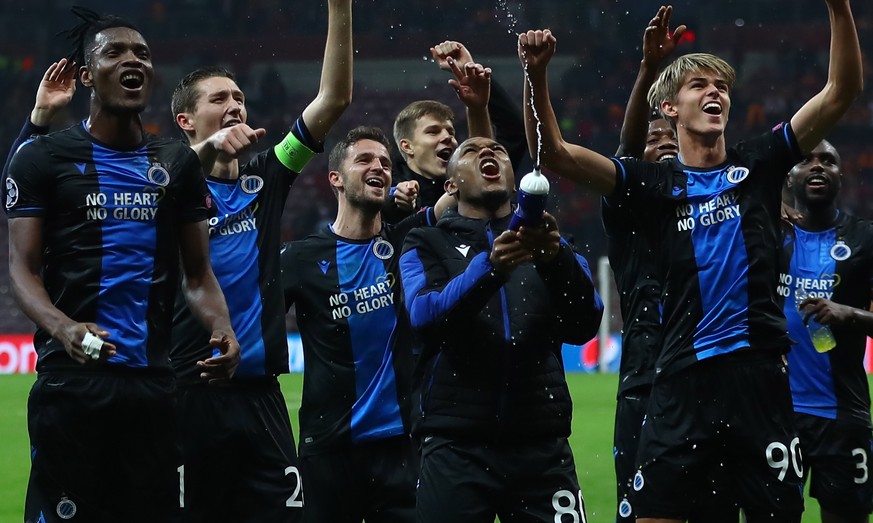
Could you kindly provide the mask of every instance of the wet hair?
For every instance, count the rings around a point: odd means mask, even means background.
[[[726,61],[711,54],[705,53],[692,53],[680,57],[675,60],[663,70],[648,92],[647,99],[649,105],[661,111],[661,103],[667,100],[675,100],[688,74],[697,71],[711,71],[724,79],[728,86],[728,91],[732,90],[736,79],[736,72]],[[675,126],[675,122],[661,112],[662,116]]]
[[[171,109],[174,119],[179,113],[194,112],[197,100],[200,95],[200,91],[197,87],[200,82],[209,78],[218,77],[226,78],[235,81],[235,77],[233,73],[223,67],[217,66],[209,66],[199,68],[189,73],[182,78],[175,88],[172,96]]]
[[[372,140],[380,143],[385,146],[390,154],[392,148],[390,141],[385,133],[379,127],[363,126],[358,126],[349,131],[347,135],[339,142],[334,146],[330,153],[328,163],[328,169],[331,171],[338,171],[347,154],[348,149],[357,142],[363,140]]]
[[[119,27],[128,28],[140,33],[139,29],[131,22],[123,18],[113,15],[101,15],[90,9],[80,6],[73,6],[70,11],[82,21],[73,27],[58,33],[71,41],[73,48],[67,57],[69,61],[74,61],[80,66],[90,66],[93,45],[97,35],[104,30]]]
[[[413,102],[400,111],[394,122],[393,137],[404,159],[407,159],[407,155],[399,146],[400,140],[412,138],[415,128],[416,122],[424,116],[431,115],[441,120],[454,122],[454,112],[450,107],[440,102],[433,100],[422,100]]]
[[[650,110],[648,118],[648,122],[650,123],[664,118],[659,109],[655,108],[650,108]]]

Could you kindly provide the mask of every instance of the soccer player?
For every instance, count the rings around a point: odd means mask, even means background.
[[[629,500],[635,473],[638,444],[654,375],[654,362],[660,350],[661,333],[660,310],[660,286],[656,273],[656,260],[648,228],[648,218],[619,199],[604,197],[602,201],[602,219],[608,240],[608,256],[614,272],[622,310],[622,350],[614,438],[614,449],[618,494],[617,521],[634,522],[633,507]],[[658,111],[651,111],[646,95],[654,83],[659,66],[674,50],[686,28],[682,24],[671,34],[669,27],[673,8],[662,6],[645,29],[643,37],[643,60],[629,99],[621,134],[621,143],[615,157],[631,156],[640,157],[647,162],[670,161],[678,155],[678,143],[675,131]],[[727,489],[720,469],[716,468],[710,478],[696,488],[697,496],[690,521],[715,521],[736,522],[739,518],[732,494]]]
[[[660,350],[661,335],[660,298],[661,287],[656,276],[656,262],[650,235],[646,231],[650,224],[650,218],[619,198],[603,197],[601,204],[602,221],[608,241],[608,256],[614,275],[623,318],[622,343],[614,434],[614,451],[617,486],[617,522],[634,522],[635,515],[629,499],[636,467],[638,444],[654,375],[654,361]],[[651,111],[645,97],[656,78],[661,64],[673,51],[686,27],[682,25],[671,35],[669,27],[672,8],[662,7],[646,27],[643,37],[643,59],[629,99],[621,132],[621,142],[616,157],[640,157],[647,162],[670,161],[679,154],[676,133],[659,113]],[[646,130],[646,118],[652,114]]]
[[[492,522],[496,514],[503,521],[585,521],[584,505],[568,440],[572,405],[564,374],[561,352],[562,343],[582,344],[594,337],[604,309],[591,280],[587,262],[560,237],[555,219],[545,213],[543,227],[507,230],[511,214],[510,196],[516,185],[507,149],[491,138],[475,137],[462,142],[449,161],[447,191],[457,199],[458,211],[448,210],[436,227],[415,229],[408,236],[400,263],[406,309],[422,343],[419,384],[421,394],[416,402],[414,433],[422,438],[421,465],[416,511],[418,522]]]
[[[383,209],[382,216],[387,223],[395,223],[421,207],[433,207],[445,191],[445,169],[451,155],[457,147],[454,124],[455,115],[451,108],[435,100],[419,100],[408,105],[396,116],[393,132],[396,148],[393,159],[394,184],[398,185],[406,181],[416,182],[410,191],[397,190]],[[510,151],[515,170],[525,154],[524,122],[511,97],[491,76],[491,70],[474,62],[470,52],[461,42],[445,41],[431,48],[431,54],[440,68],[454,73],[449,83],[466,106],[469,136],[493,136]]]
[[[860,49],[848,0],[826,0],[832,26],[830,70],[826,87],[793,116],[790,123],[779,124],[771,132],[728,149],[724,138],[735,71],[713,55],[695,54],[679,57],[660,74],[652,99],[678,132],[680,155],[672,162],[652,163],[630,159],[610,159],[563,141],[548,95],[547,64],[555,50],[555,37],[548,31],[530,31],[519,36],[519,58],[525,63],[530,85],[525,92],[543,122],[543,165],[602,194],[621,199],[647,216],[656,229],[651,235],[658,262],[657,274],[662,287],[664,338],[641,438],[631,501],[639,521],[678,521],[688,518],[691,508],[688,494],[723,460],[730,471],[731,486],[750,521],[766,518],[781,521],[798,521],[802,510],[801,466],[786,369],[780,357],[790,346],[776,290],[781,185],[785,174],[804,152],[809,152],[844,113],[862,88]],[[526,105],[529,145],[534,150],[534,112]]]
[[[180,253],[185,293],[191,307],[211,335],[210,343],[223,354],[202,361],[208,379],[229,379],[239,359],[239,350],[222,293],[209,265],[206,218],[208,198],[196,155],[180,141],[157,138],[144,132],[139,118],[148,100],[154,75],[149,47],[140,32],[129,21],[79,8],[73,10],[84,21],[67,33],[74,40],[80,82],[91,91],[90,118],[65,130],[24,143],[14,156],[8,170],[6,202],[10,239],[10,278],[20,308],[36,323],[37,377],[28,403],[28,426],[32,448],[32,465],[25,509],[25,522],[76,520],[99,522],[125,521],[140,522],[168,521],[178,505],[175,475],[181,461],[175,439],[174,382],[168,358],[172,303],[179,283]]]
[[[873,314],[868,312],[873,296],[873,224],[842,212],[836,205],[842,178],[840,155],[830,142],[822,141],[790,171],[787,184],[800,217],[794,226],[786,228],[779,291],[785,298],[784,310],[790,337],[794,342],[788,355],[790,384],[803,458],[805,476],[811,472],[810,494],[819,500],[822,521],[826,523],[867,522],[873,507],[873,482],[870,477],[871,437],[870,394],[863,363],[867,336],[873,335]],[[806,322],[815,329],[817,322],[832,330],[831,345],[824,339],[816,346]]]
[[[294,302],[305,358],[303,396],[300,411],[300,465],[306,487],[306,507],[304,514],[306,522],[414,522],[415,488],[418,469],[417,450],[409,437],[408,417],[413,361],[411,334],[402,304],[398,266],[403,239],[412,227],[433,223],[436,214],[430,209],[417,213],[392,226],[383,224],[380,211],[391,185],[390,141],[378,128],[357,127],[331,150],[328,179],[339,203],[335,222],[304,240],[290,242],[282,253],[282,276],[287,308]],[[439,205],[448,204],[446,196]]]
[[[328,30],[319,92],[293,124],[290,132],[281,142],[241,164],[238,158],[264,135],[264,130],[249,127],[244,95],[229,71],[214,67],[195,70],[182,79],[174,92],[172,106],[176,121],[202,160],[215,209],[209,219],[210,254],[215,273],[228,301],[231,317],[241,344],[241,362],[233,381],[220,387],[207,386],[196,363],[211,353],[206,334],[197,324],[183,301],[177,298],[171,356],[180,387],[178,412],[184,462],[178,481],[186,521],[300,521],[305,500],[290,421],[276,375],[289,372],[280,269],[280,221],[290,186],[314,154],[321,151],[327,134],[352,100],[352,0],[328,1]]]

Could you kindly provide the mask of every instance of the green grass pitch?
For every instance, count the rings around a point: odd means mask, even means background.
[[[615,498],[612,450],[612,435],[614,415],[614,402],[617,375],[593,375],[569,374],[568,379],[575,405],[571,445],[575,455],[578,475],[587,507],[589,522],[594,523],[614,522]],[[26,424],[26,405],[28,393],[36,376],[30,375],[0,376],[0,522],[22,522],[23,504],[29,469],[29,451]],[[297,410],[300,402],[302,375],[291,375],[281,377],[282,386],[296,431]],[[803,522],[818,521],[818,504],[807,497],[807,509]]]

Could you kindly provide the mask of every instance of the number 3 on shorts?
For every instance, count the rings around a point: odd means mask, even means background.
[[[587,523],[581,490],[578,491],[578,511],[576,497],[570,490],[559,490],[553,495],[552,504],[555,511],[554,523]],[[568,516],[569,520],[563,517]]]
[[[853,477],[855,484],[865,484],[869,478],[867,460],[867,452],[862,448],[854,448],[851,453],[860,460],[855,466],[859,471],[859,477]]]
[[[788,448],[781,442],[775,441],[769,444],[765,452],[768,465],[772,468],[780,470],[778,477],[778,481],[783,481],[790,467],[792,467],[798,478],[802,477],[803,471],[801,453],[799,446],[799,438],[795,437],[790,443]]]

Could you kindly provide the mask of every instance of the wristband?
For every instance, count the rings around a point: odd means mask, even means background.
[[[289,170],[299,174],[316,153],[311,150],[307,147],[290,131],[283,140],[274,147],[274,151],[280,163]]]

